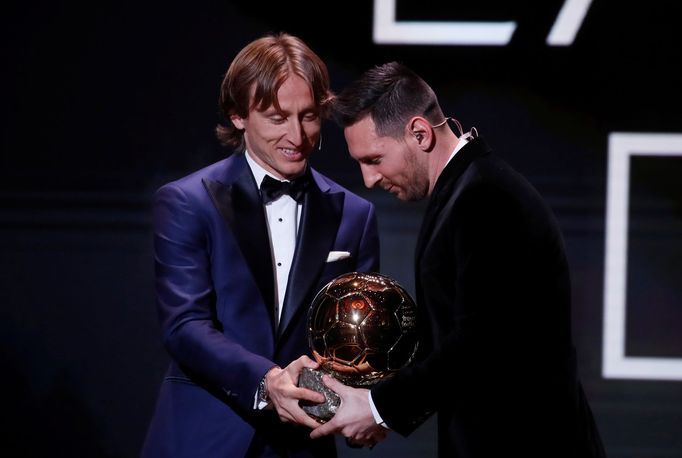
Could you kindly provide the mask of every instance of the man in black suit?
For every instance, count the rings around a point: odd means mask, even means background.
[[[343,129],[351,156],[359,163],[366,187],[379,186],[408,202],[430,196],[417,245],[415,262],[416,292],[422,336],[418,362],[368,390],[349,388],[328,377],[324,381],[343,398],[335,418],[312,431],[312,438],[338,432],[353,440],[368,442],[379,428],[387,428],[406,436],[437,411],[440,457],[600,457],[605,455],[590,409],[577,376],[575,353],[571,335],[570,284],[568,266],[561,234],[552,213],[536,190],[520,175],[496,155],[475,131],[464,133],[457,121],[444,116],[434,92],[419,76],[401,64],[391,63],[371,69],[335,99],[335,117]],[[449,120],[459,127],[459,136],[450,129]]]

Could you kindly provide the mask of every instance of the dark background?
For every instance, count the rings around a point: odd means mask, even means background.
[[[682,381],[603,379],[601,367],[608,135],[613,132],[682,133],[682,8],[678,1],[593,1],[572,46],[551,47],[544,43],[563,1],[397,1],[397,20],[514,20],[519,25],[508,46],[417,46],[372,44],[372,1],[326,2],[94,2],[79,4],[43,1],[5,2],[0,19],[2,102],[0,177],[0,354],[4,426],[0,443],[1,456],[135,457],[139,452],[167,361],[156,320],[149,210],[151,193],[162,184],[228,155],[214,139],[219,84],[230,61],[245,44],[267,32],[286,31],[301,37],[328,63],[335,91],[370,66],[397,59],[412,67],[434,87],[447,114],[478,130],[494,148],[537,187],[557,214],[566,240],[574,287],[574,332],[582,378],[610,457],[682,457]],[[631,247],[627,291],[627,353],[631,356],[682,358],[682,196],[680,156],[633,160],[631,195]],[[324,125],[324,150],[312,159],[317,168],[377,204],[382,241],[382,269],[413,291],[411,262],[423,204],[405,204],[384,193],[364,189],[357,167],[347,156],[341,133],[333,125]],[[373,450],[370,456],[435,456],[433,420],[408,439],[393,437]],[[370,454],[340,446],[344,457]],[[522,374],[500,374],[500,383]]]

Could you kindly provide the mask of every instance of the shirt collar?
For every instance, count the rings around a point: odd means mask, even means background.
[[[259,189],[265,176],[268,175],[274,179],[280,181],[292,181],[290,180],[283,180],[267,171],[255,161],[249,151],[245,151],[246,160],[257,184]],[[306,168],[308,166],[306,163]]]
[[[265,176],[269,175],[276,178],[270,174],[254,160],[249,152],[245,151],[246,160],[253,175],[255,180],[258,187],[259,188]]]
[[[469,133],[467,133],[459,137],[459,140],[454,150],[449,157],[445,165],[449,163],[459,150],[463,148],[471,139],[473,139],[472,135]]]

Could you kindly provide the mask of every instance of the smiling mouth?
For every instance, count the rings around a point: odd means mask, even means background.
[[[294,155],[300,153],[298,150],[290,148],[279,148],[279,149],[283,154],[288,155]]]
[[[297,160],[302,158],[304,157],[303,153],[299,150],[290,148],[278,148],[278,149],[282,155],[288,158],[293,160]]]

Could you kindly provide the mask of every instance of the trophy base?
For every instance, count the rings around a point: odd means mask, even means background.
[[[298,380],[298,386],[322,393],[325,397],[325,402],[317,404],[311,403],[307,401],[300,401],[301,407],[307,414],[321,423],[328,421],[334,416],[340,404],[340,399],[338,395],[326,386],[322,380],[322,376],[326,374],[324,371],[307,368],[303,368]]]

